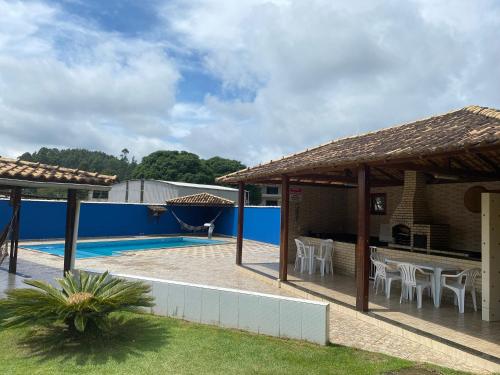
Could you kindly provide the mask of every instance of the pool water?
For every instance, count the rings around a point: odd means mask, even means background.
[[[78,259],[107,256],[115,256],[120,255],[124,252],[129,251],[136,251],[166,248],[176,248],[214,244],[221,244],[225,241],[203,239],[183,237],[170,237],[168,238],[142,239],[136,240],[126,240],[81,242],[77,243],[76,258]],[[64,243],[50,243],[52,244],[34,245],[25,246],[25,248],[31,249],[59,256],[64,256]]]

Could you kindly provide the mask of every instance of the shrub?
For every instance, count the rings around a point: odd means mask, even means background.
[[[42,325],[47,326],[62,322],[74,333],[83,333],[89,331],[99,332],[108,328],[108,316],[111,312],[122,311],[138,311],[142,307],[151,307],[154,299],[148,295],[150,288],[147,284],[140,282],[134,282],[112,277],[106,272],[99,275],[91,275],[83,271],[74,273],[68,272],[64,278],[56,280],[62,289],[57,288],[43,281],[25,280],[25,283],[34,288],[21,288],[8,291],[6,299],[0,302],[5,309],[6,314],[3,322],[4,326]]]

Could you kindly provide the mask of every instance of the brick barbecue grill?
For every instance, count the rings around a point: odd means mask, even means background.
[[[404,176],[404,186],[401,201],[395,210],[390,220],[394,242],[392,245],[405,248],[430,250],[433,249],[447,249],[449,245],[449,225],[432,223],[432,219],[427,205],[426,192],[426,180],[425,175],[421,172],[406,170]]]

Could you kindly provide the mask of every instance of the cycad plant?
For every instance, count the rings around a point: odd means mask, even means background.
[[[41,325],[50,325],[62,322],[66,324],[70,331],[77,333],[82,333],[90,331],[98,332],[108,328],[108,316],[111,312],[122,311],[137,311],[142,307],[152,306],[153,298],[149,295],[150,287],[146,283],[129,281],[112,277],[106,272],[100,275],[77,271],[76,273],[68,272],[64,278],[56,279],[62,290],[42,281],[24,280],[25,283],[34,288],[26,288],[14,289],[6,292],[7,298],[0,303],[6,312],[3,326]]]

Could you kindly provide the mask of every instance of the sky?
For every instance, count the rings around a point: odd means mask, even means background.
[[[472,104],[500,108],[500,1],[492,0],[354,0],[349,2],[332,0],[120,0],[72,0],[30,1],[0,0],[0,156],[14,157],[45,147],[86,148],[116,155],[125,147],[138,159],[156,150],[186,150],[204,157],[220,156],[240,160],[250,166],[338,138],[362,133],[446,112]]]

